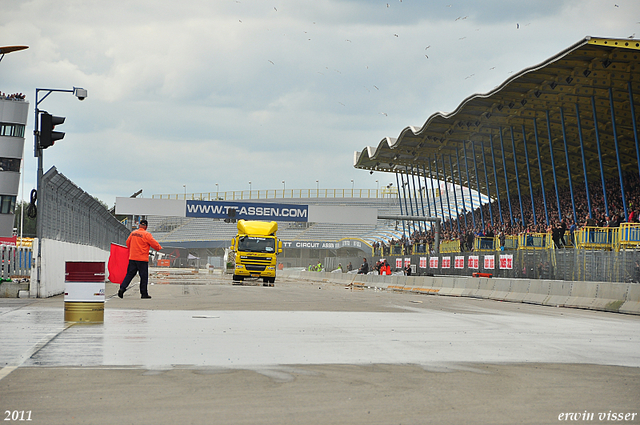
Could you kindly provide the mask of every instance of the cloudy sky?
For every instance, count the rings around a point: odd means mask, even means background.
[[[66,132],[66,138],[45,151],[45,172],[52,165],[86,191],[112,206],[117,196],[127,196],[142,188],[144,195],[188,193],[238,190],[273,189],[298,189],[351,189],[372,188],[395,181],[395,175],[353,169],[354,152],[378,143],[386,136],[396,137],[407,125],[421,126],[435,111],[450,112],[469,95],[488,92],[514,73],[537,64],[587,36],[626,38],[640,32],[640,1],[632,0],[186,0],[180,2],[161,0],[100,1],[96,0],[0,0],[0,45],[28,45],[30,49],[6,55],[0,64],[0,91],[7,93],[23,92],[31,103],[25,148],[25,198],[35,185],[36,163],[33,153],[33,109],[36,88],[87,88],[89,97],[82,103],[68,93],[53,93],[39,107],[68,119],[58,130]]]

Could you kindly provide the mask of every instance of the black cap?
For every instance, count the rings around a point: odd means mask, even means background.
[[[148,221],[145,219],[141,220],[140,221],[140,225],[148,226]]]

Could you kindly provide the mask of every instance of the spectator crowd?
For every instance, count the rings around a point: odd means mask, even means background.
[[[2,92],[0,92],[0,99],[5,100],[23,100],[25,99],[25,95],[21,93],[10,94],[6,94]]]
[[[522,202],[523,210],[520,210],[520,201],[517,196],[511,195],[511,206],[505,195],[501,194],[500,203],[495,199],[473,211],[461,212],[457,218],[443,220],[441,232],[441,241],[460,241],[460,251],[472,251],[475,238],[480,237],[492,238],[498,236],[503,247],[507,236],[515,236],[525,233],[550,233],[557,248],[562,248],[570,244],[573,239],[573,232],[583,227],[619,227],[622,222],[640,222],[640,179],[637,172],[623,175],[623,181],[628,212],[625,216],[619,179],[605,180],[607,208],[605,208],[605,200],[600,180],[589,185],[589,202],[585,186],[574,185],[572,202],[569,188],[558,190],[557,196],[554,188],[545,192],[547,210],[545,214],[545,201],[540,190],[533,196],[534,208],[531,208],[531,196],[523,194]],[[387,244],[383,241],[374,243],[374,249],[382,255],[409,253],[434,252],[434,228],[428,229],[421,223],[407,222],[408,230],[400,239],[391,239]],[[558,211],[558,201],[560,205],[560,215]]]

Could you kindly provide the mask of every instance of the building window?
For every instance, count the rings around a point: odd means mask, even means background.
[[[25,125],[20,124],[16,124],[0,123],[0,136],[20,137],[23,138],[25,130]]]
[[[14,212],[16,200],[16,196],[4,195],[0,195],[0,214],[13,214]]]
[[[0,171],[9,171],[18,172],[20,171],[21,159],[15,158],[6,158],[0,157]]]

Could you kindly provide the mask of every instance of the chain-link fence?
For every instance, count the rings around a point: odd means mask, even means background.
[[[640,250],[603,251],[580,249],[563,249],[557,250],[550,249],[546,250],[517,250],[492,253],[456,253],[423,255],[385,256],[392,269],[402,269],[407,258],[414,267],[415,273],[419,275],[453,275],[470,276],[474,273],[489,273],[495,277],[562,280],[571,281],[640,282]],[[327,270],[333,270],[339,262],[343,264],[350,259],[337,257],[325,259]],[[383,257],[375,256],[369,262],[370,267],[374,266],[376,261]]]
[[[42,187],[38,196],[37,204],[40,209],[42,224],[42,238],[55,240],[77,244],[93,246],[109,252],[111,243],[125,244],[130,231],[121,223],[99,202],[52,167],[42,178]]]

